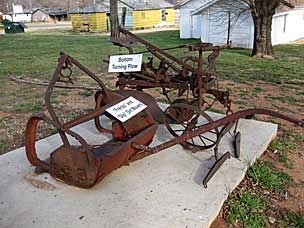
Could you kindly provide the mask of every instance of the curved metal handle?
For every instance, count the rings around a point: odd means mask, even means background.
[[[94,117],[94,121],[96,129],[101,133],[108,133],[112,134],[114,133],[113,130],[107,129],[102,127],[99,117],[100,117],[99,115]],[[95,110],[100,110],[101,108],[104,97],[104,95],[100,92],[101,93],[96,93],[95,102],[96,100]]]
[[[38,158],[35,145],[36,139],[36,131],[39,121],[44,120],[45,120],[45,116],[44,113],[37,113],[39,114],[34,114],[29,120],[27,123],[26,127],[25,136],[25,144],[26,154],[28,159],[33,166],[40,167],[46,171],[50,171],[50,166],[47,162],[43,161]]]
[[[156,153],[160,151],[168,148],[185,141],[198,136],[201,134],[205,133],[216,128],[220,127],[233,121],[236,121],[247,116],[256,115],[265,115],[275,117],[295,124],[301,127],[304,127],[304,121],[302,120],[296,119],[271,110],[263,109],[246,109],[227,116],[211,123],[206,124],[197,129],[193,131],[170,140],[157,146],[153,148],[152,148],[154,152],[152,153]],[[183,106],[188,107],[192,107],[186,104]]]

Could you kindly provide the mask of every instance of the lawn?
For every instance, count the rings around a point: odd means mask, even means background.
[[[107,67],[102,61],[112,54],[116,53],[120,53],[119,48],[113,46],[109,41],[109,37],[107,36],[80,34],[67,31],[62,32],[28,33],[24,34],[4,36],[0,36],[0,47],[1,51],[0,60],[0,73],[1,77],[5,77],[9,75],[22,76],[26,76],[42,78],[48,78],[54,69],[58,55],[62,51],[74,57],[87,66],[96,73],[105,72]],[[250,58],[250,50],[242,49],[223,50],[217,62],[219,77],[226,79],[230,79],[240,81],[251,79],[279,83],[293,83],[294,79],[298,79],[302,80],[304,77],[304,62],[303,57],[304,45],[283,45],[275,47],[276,60],[261,60]],[[164,31],[160,32],[140,35],[142,37],[150,41],[159,47],[167,47],[190,43],[199,42],[191,39],[180,40],[178,31]]]
[[[0,154],[20,146],[24,144],[24,130],[26,121],[33,112],[44,110],[43,99],[45,88],[31,85],[17,84],[9,80],[9,76],[19,76],[43,80],[49,80],[54,70],[59,54],[62,51],[77,59],[98,75],[110,86],[114,86],[115,76],[101,74],[107,71],[107,64],[103,62],[109,55],[121,53],[126,51],[113,46],[106,35],[92,34],[82,34],[69,31],[60,31],[49,31],[0,36]],[[304,44],[296,43],[287,45],[281,45],[274,47],[275,53],[275,59],[255,59],[250,57],[250,50],[244,49],[227,49],[222,51],[220,56],[217,60],[217,69],[221,87],[231,91],[234,110],[252,107],[262,107],[284,112],[299,118],[303,118],[304,108]],[[268,215],[270,205],[275,204],[283,212],[286,206],[272,202],[273,198],[279,198],[292,188],[292,190],[302,192],[299,196],[303,195],[304,177],[301,172],[294,172],[303,168],[303,131],[288,124],[270,118],[266,119],[280,124],[280,138],[274,142],[263,160],[253,167],[248,174],[245,181],[238,190],[234,192],[226,203],[225,210],[222,214],[229,223],[249,227],[259,227],[269,223],[268,217],[276,217],[278,223],[293,227],[302,227],[292,224],[302,224],[304,217],[301,213],[295,213],[296,209],[292,207],[287,207],[288,213],[281,215]],[[55,98],[55,104],[67,118],[72,117],[73,113],[81,113],[92,104],[93,97],[91,91],[72,91],[62,90]],[[178,31],[165,31],[146,34],[140,34],[140,36],[163,48],[198,42],[194,39],[180,40]],[[297,205],[304,204],[303,199],[290,196],[288,203]],[[185,49],[173,52],[176,57],[184,55]],[[54,132],[41,133],[41,137]]]
[[[53,72],[60,52],[62,51],[72,56],[91,69],[93,72],[98,73],[106,72],[108,66],[102,61],[108,59],[109,55],[125,52],[114,46],[109,42],[109,37],[105,35],[89,34],[81,34],[68,31],[50,31],[29,33],[13,35],[0,36],[0,76],[1,80],[0,89],[0,96],[14,100],[15,95],[14,91],[8,90],[8,78],[10,75],[17,76],[22,76],[41,79],[49,79]],[[250,57],[250,50],[242,49],[223,50],[217,61],[217,70],[220,78],[237,82],[246,83],[250,80],[261,81],[289,86],[294,84],[303,85],[304,71],[304,61],[301,55],[304,50],[304,45],[283,45],[275,47],[276,60],[265,60],[254,59]],[[184,44],[198,42],[197,40],[180,40],[178,31],[165,31],[161,32],[139,35],[150,41],[159,47],[169,47]],[[2,100],[0,103],[0,111],[6,112],[5,105],[8,102]],[[184,55],[185,49],[173,52],[175,56],[179,56]],[[16,91],[21,95],[22,91]],[[279,98],[273,97],[274,100]]]

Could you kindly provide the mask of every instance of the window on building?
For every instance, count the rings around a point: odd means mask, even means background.
[[[284,19],[283,32],[284,34],[286,32],[287,22],[287,15],[284,15]]]
[[[162,11],[162,21],[166,21],[166,14],[167,16],[166,11],[165,9],[163,10]]]
[[[85,13],[82,17],[82,20],[86,20],[85,21],[89,19],[88,15],[86,14]]]
[[[145,12],[142,12],[141,15],[142,18],[145,18]]]

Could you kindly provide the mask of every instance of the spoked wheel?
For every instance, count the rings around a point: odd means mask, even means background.
[[[202,99],[200,106],[200,110],[202,111],[206,111],[214,105],[217,101],[217,99],[213,96],[208,94],[207,96],[206,93]],[[199,99],[195,99],[191,102],[191,106],[192,105],[196,107],[199,107]]]
[[[195,106],[187,104],[187,102],[181,102],[179,103],[175,103],[171,105],[166,109],[165,114],[165,125],[170,133],[175,137],[177,137],[187,133],[187,132],[191,132],[198,129],[202,126],[213,122],[213,119],[205,112],[200,110]],[[193,152],[204,150],[211,148],[215,146],[218,140],[219,132],[218,128],[212,130],[193,138],[181,143],[184,148]]]

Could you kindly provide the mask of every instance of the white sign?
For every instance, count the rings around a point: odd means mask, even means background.
[[[132,55],[126,55],[110,56],[110,59],[108,72],[137,72],[141,71],[142,61],[143,55],[141,54],[136,54]]]
[[[125,122],[133,117],[142,111],[147,108],[147,106],[133,97],[130,97],[125,100],[105,110],[107,111],[107,112],[122,122]]]

